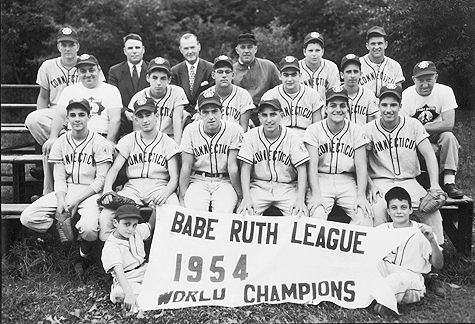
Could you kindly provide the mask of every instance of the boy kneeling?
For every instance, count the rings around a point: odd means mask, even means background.
[[[102,261],[105,272],[112,274],[113,282],[111,289],[110,300],[114,303],[118,302],[123,303],[126,310],[134,309],[136,305],[136,299],[140,292],[142,283],[147,266],[145,259],[144,241],[151,238],[155,224],[155,212],[152,215],[148,223],[138,223],[143,220],[137,207],[133,205],[123,205],[116,210],[113,222],[115,229],[107,239],[102,252]]]

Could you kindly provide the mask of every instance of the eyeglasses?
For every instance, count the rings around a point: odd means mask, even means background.
[[[215,73],[220,75],[225,74],[231,74],[234,72],[231,70],[216,70]]]

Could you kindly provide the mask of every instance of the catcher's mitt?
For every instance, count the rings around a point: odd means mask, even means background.
[[[421,212],[426,213],[430,213],[434,212],[442,207],[445,203],[447,199],[447,193],[440,189],[428,189],[426,195],[420,199],[419,210]]]
[[[98,204],[103,207],[115,210],[121,206],[124,205],[136,205],[135,201],[132,199],[119,195],[115,192],[111,191],[111,192],[104,193],[97,201]],[[112,198],[112,200],[108,203],[104,203],[104,199],[109,196],[113,197]]]

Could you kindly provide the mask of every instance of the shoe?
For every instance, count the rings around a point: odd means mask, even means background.
[[[32,177],[38,180],[43,180],[44,178],[44,172],[43,167],[32,167],[34,168],[30,168],[29,172]]]
[[[437,278],[433,278],[432,281],[432,290],[436,296],[441,297],[445,297],[446,295],[446,289],[444,286],[442,281]]]
[[[442,189],[447,193],[449,197],[455,199],[459,199],[463,197],[464,195],[464,193],[460,190],[458,189],[454,183],[447,183],[449,184],[445,184]]]
[[[69,212],[64,212],[60,214],[55,214],[55,219],[57,220],[56,225],[60,239],[61,242],[66,242],[75,240],[74,239],[74,234],[72,229],[71,220],[71,216]]]
[[[374,306],[374,312],[379,315],[383,318],[393,317],[397,318],[398,316],[398,314],[392,310],[382,304],[376,303]]]

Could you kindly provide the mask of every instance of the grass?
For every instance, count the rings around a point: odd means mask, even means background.
[[[75,275],[72,264],[77,248],[75,244],[68,246],[61,245],[54,231],[50,231],[45,234],[38,234],[22,228],[9,253],[2,258],[2,323],[128,323],[278,323],[357,322],[386,322],[387,320],[375,315],[371,308],[361,309],[345,309],[326,302],[316,305],[303,305],[286,303],[275,305],[264,304],[234,308],[218,307],[212,306],[145,312],[141,318],[123,313],[120,307],[111,303],[108,298],[111,281],[110,275],[105,274],[99,261],[87,270],[83,281]],[[445,265],[439,274],[449,291],[445,298],[436,297],[430,290],[424,299],[419,303],[399,306],[401,316],[393,322],[437,322],[441,323],[464,322],[471,323],[475,321],[475,259],[462,256],[456,252],[452,244],[448,242],[444,251]],[[468,196],[475,197],[475,176],[472,172],[475,168],[475,110],[465,111],[457,111],[457,124],[454,131],[462,146],[460,154],[460,170],[457,176],[458,185]],[[96,259],[100,255],[96,249]]]

